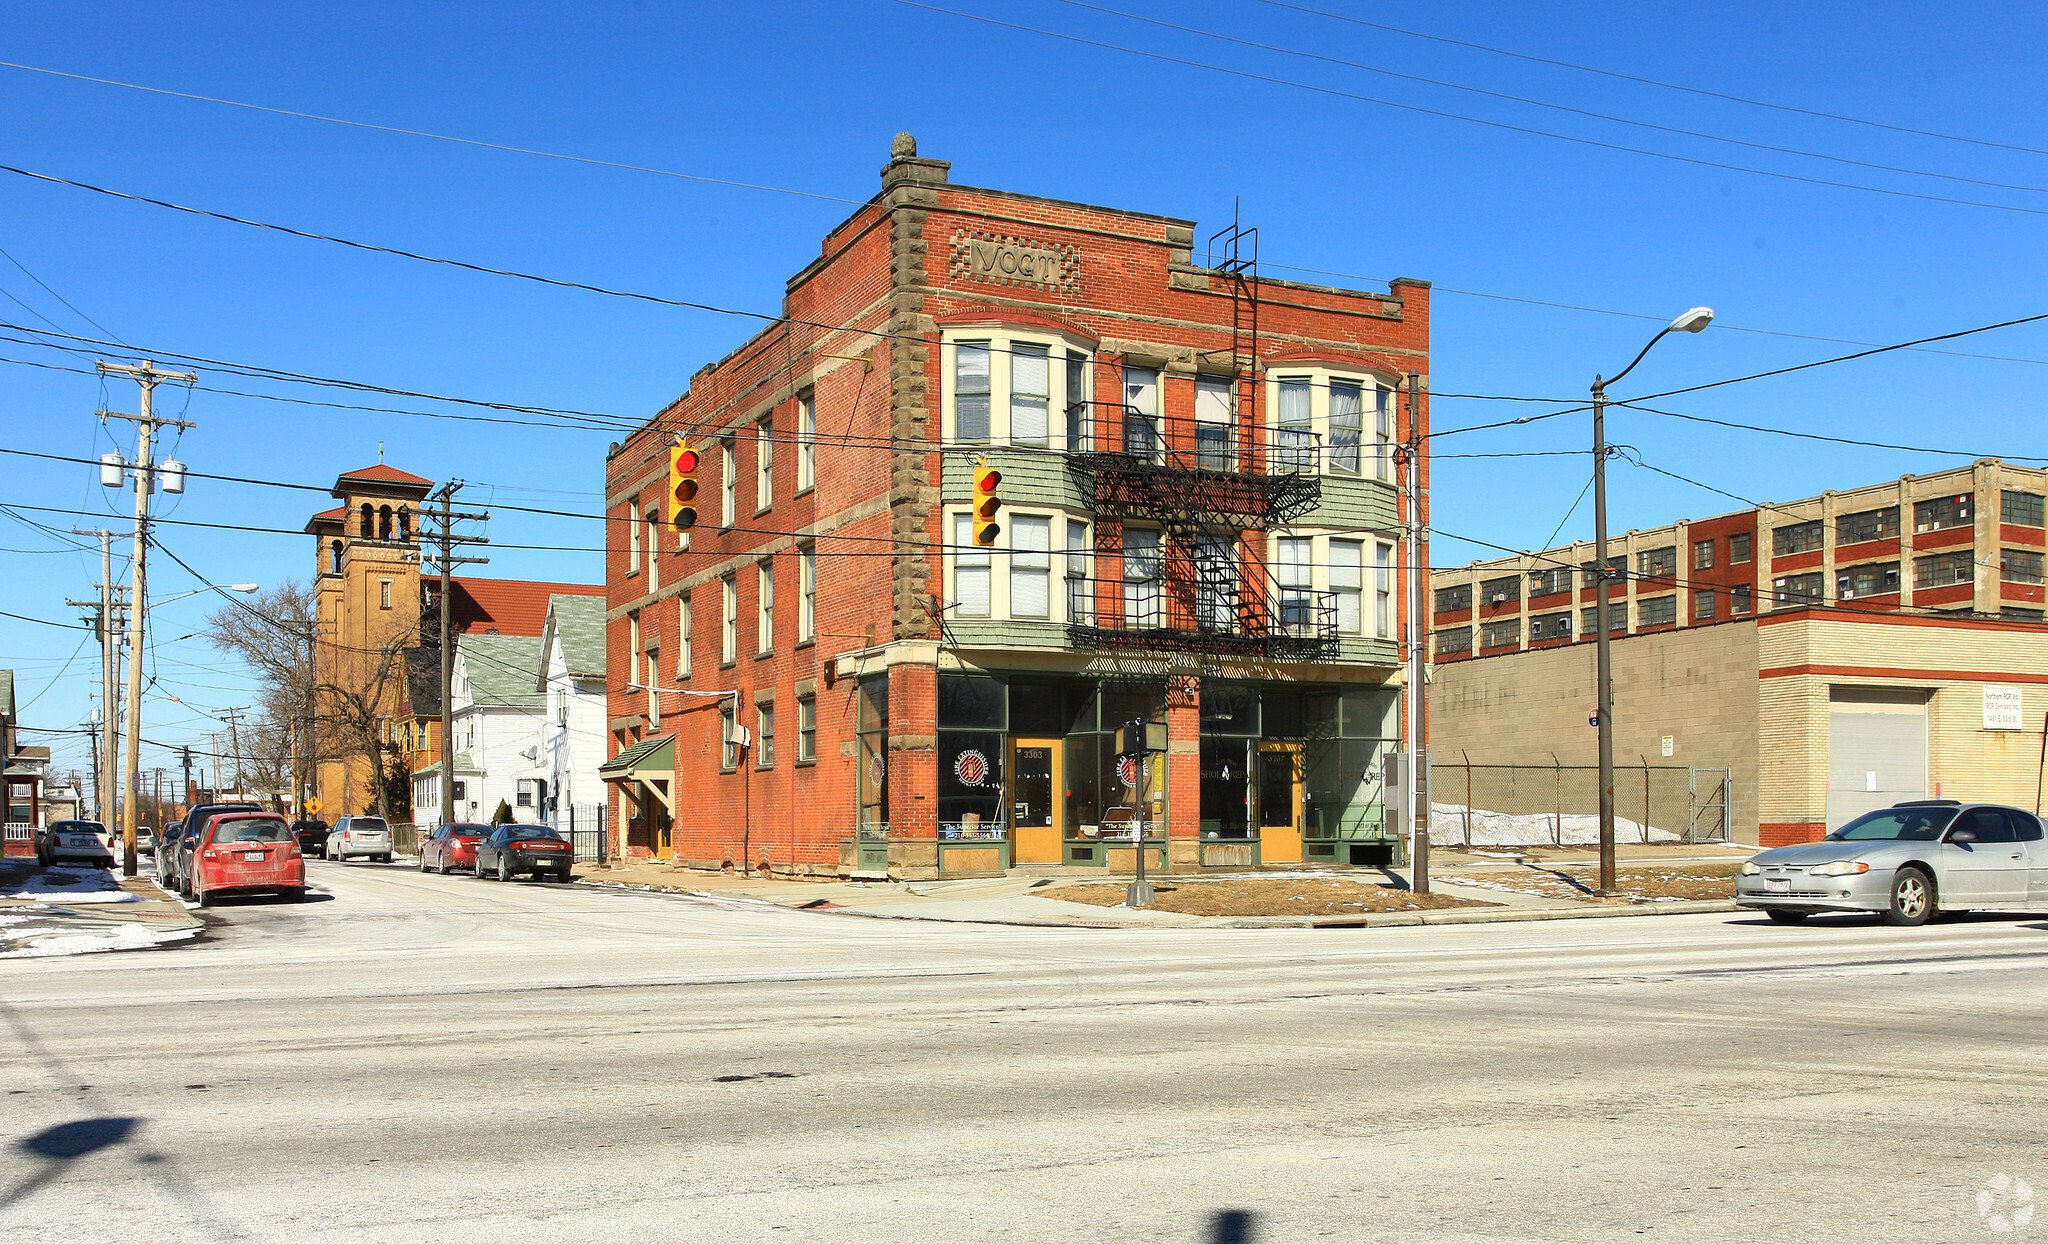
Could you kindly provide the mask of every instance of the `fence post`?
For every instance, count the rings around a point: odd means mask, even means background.
[[[1648,844],[1651,840],[1650,826],[1651,804],[1651,773],[1646,754],[1638,754],[1642,763],[1644,787],[1644,815],[1642,823],[1642,842]]]
[[[1554,778],[1553,845],[1562,847],[1562,763],[1553,751],[1552,754]]]
[[[1464,803],[1464,848],[1469,851],[1472,845],[1473,793],[1473,773],[1468,750],[1461,749],[1466,777],[1466,797]]]

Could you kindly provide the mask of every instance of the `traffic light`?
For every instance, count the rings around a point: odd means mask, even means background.
[[[987,465],[986,458],[978,458],[974,472],[973,543],[979,546],[995,546],[1002,528],[996,517],[1003,503],[995,491],[1002,478],[1000,472]]]
[[[682,442],[671,446],[668,492],[668,521],[676,531],[686,531],[693,527],[698,518],[695,503],[698,488],[693,474],[698,467],[699,456],[696,451]]]

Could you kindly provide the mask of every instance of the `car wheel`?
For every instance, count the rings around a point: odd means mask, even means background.
[[[498,880],[502,882],[510,882],[514,880],[515,874],[507,856],[501,856],[498,867]]]
[[[307,900],[307,891],[305,887],[287,887],[279,891],[281,899],[288,903],[301,903]]]
[[[1910,927],[1923,925],[1934,912],[1936,905],[1936,892],[1933,878],[1919,868],[1907,867],[1899,870],[1892,885],[1890,906],[1881,914],[1882,923],[1893,926]]]
[[[1811,913],[1804,911],[1781,909],[1767,909],[1766,913],[1772,922],[1791,925],[1803,923]]]
[[[209,891],[203,888],[199,888],[194,896],[196,904],[201,908],[210,908],[213,904],[213,896]]]
[[[423,854],[418,863],[418,871],[425,873],[430,871],[429,867]]]
[[[574,881],[573,870],[565,869],[558,873],[556,878],[559,882],[566,883],[570,883]]]

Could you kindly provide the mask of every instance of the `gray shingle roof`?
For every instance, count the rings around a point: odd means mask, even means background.
[[[562,645],[567,672],[574,676],[603,676],[606,670],[605,629],[605,599],[601,597],[554,595],[549,599],[549,610]]]
[[[456,646],[457,658],[466,672],[470,701],[480,707],[544,708],[544,698],[535,690],[540,661],[540,641],[538,637],[470,634],[461,637]]]

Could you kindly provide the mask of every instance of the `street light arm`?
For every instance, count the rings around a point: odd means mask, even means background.
[[[1603,392],[1606,385],[1617,382],[1627,375],[1663,337],[1674,330],[1667,326],[1651,339],[1627,366],[1614,376],[1604,379],[1596,376],[1593,388],[1597,392]]]

